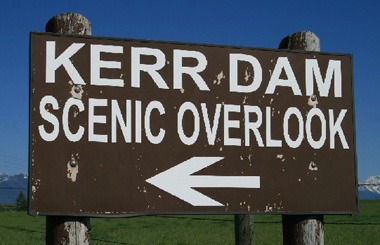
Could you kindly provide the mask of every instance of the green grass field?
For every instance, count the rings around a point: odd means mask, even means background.
[[[234,217],[230,215],[183,215],[179,216],[151,216],[127,218],[91,218],[91,244],[210,244],[234,244]],[[360,201],[360,215],[352,217],[347,215],[325,215],[325,244],[380,244],[380,201]],[[5,211],[0,211],[0,244],[45,244],[45,217],[32,217],[23,212],[13,212],[8,205]],[[255,224],[256,244],[282,244],[282,236],[281,215],[255,215]]]

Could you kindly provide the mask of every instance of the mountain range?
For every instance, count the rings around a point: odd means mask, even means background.
[[[364,183],[360,183],[359,186],[359,199],[365,199],[363,200],[372,199],[380,200],[380,176],[370,176]]]
[[[24,174],[9,175],[2,173],[0,173],[0,204],[11,204],[16,202],[16,199],[20,192],[21,190],[27,197],[28,176]]]
[[[24,174],[8,175],[0,172],[0,204],[10,204],[15,203],[17,197],[21,190],[27,197],[28,176]],[[359,192],[359,199],[366,200],[371,199],[380,200],[380,176],[371,176],[364,182],[360,183],[358,188]]]

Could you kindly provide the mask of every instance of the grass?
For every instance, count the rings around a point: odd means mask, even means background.
[[[207,244],[234,244],[234,219],[232,215],[184,215],[180,216],[149,216],[129,218],[91,218],[91,244]],[[380,244],[380,201],[360,201],[361,215],[351,217],[347,215],[325,215],[325,244]],[[0,244],[45,244],[45,217],[32,217],[23,212],[3,211],[0,215]],[[255,215],[255,232],[256,244],[282,244],[282,236],[281,215]],[[7,211],[12,207],[6,206]]]

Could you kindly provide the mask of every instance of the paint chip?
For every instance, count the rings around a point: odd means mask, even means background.
[[[225,78],[225,76],[222,70],[217,76],[217,85],[220,85],[221,84],[221,80]]]
[[[75,182],[77,178],[77,176],[79,172],[79,161],[78,163],[79,158],[79,154],[77,153],[75,154],[71,154],[71,157],[67,164],[67,178],[71,180],[73,182]]]
[[[69,93],[70,93],[73,98],[81,100],[84,92],[84,86],[82,85],[78,85],[74,84],[71,80],[68,82],[71,87],[71,89]]]
[[[316,108],[318,104],[317,96],[315,95],[311,95],[308,99],[307,105],[308,103],[308,105],[314,107],[312,108]]]
[[[245,71],[245,79],[244,77],[245,82],[247,82],[248,84],[249,80],[250,76],[251,78],[251,73],[249,71],[247,66],[247,69]]]
[[[318,171],[318,167],[316,163],[313,161],[312,160],[309,164],[309,165],[308,169],[312,171]]]

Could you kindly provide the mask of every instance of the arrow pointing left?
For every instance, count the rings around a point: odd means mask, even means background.
[[[194,206],[224,206],[223,204],[193,189],[194,188],[260,188],[260,176],[233,176],[193,175],[192,174],[201,170],[225,158],[223,157],[193,157],[177,165],[146,180],[149,183]]]

